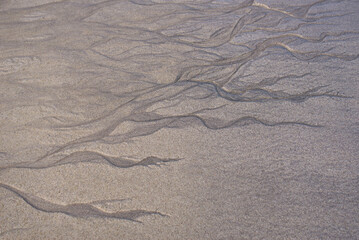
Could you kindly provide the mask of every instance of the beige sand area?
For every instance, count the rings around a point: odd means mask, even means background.
[[[286,1],[276,0],[165,0],[63,0],[5,0],[0,2],[0,239],[270,239],[359,239],[359,228],[358,97],[359,1],[309,0]]]

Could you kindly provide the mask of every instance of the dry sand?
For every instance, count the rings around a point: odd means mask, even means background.
[[[71,1],[37,0],[1,0],[0,5],[0,239],[280,239],[359,239],[359,122],[359,58],[359,1],[307,0],[287,1],[275,0],[237,1],[223,0],[75,0]]]

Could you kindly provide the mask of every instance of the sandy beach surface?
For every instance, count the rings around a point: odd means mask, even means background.
[[[132,239],[177,240],[228,239],[359,239],[359,2],[354,0],[97,0],[0,0],[0,239]]]

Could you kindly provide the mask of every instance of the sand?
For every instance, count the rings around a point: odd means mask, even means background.
[[[359,90],[359,5],[358,1],[304,0],[289,1],[273,0],[242,1],[188,0],[78,0],[74,1],[34,0],[4,0],[0,5],[0,239],[247,239],[359,239],[359,223]]]

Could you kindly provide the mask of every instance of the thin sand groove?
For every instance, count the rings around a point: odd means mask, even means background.
[[[108,164],[114,167],[119,168],[129,168],[133,167],[140,166],[146,167],[155,166],[159,167],[167,163],[172,162],[178,161],[181,159],[174,159],[168,158],[164,159],[152,156],[146,157],[140,161],[136,161],[125,157],[114,157],[105,155],[97,152],[91,151],[78,151],[70,154],[58,160],[54,161],[50,159],[44,159],[40,161],[31,162],[27,162],[11,165],[0,167],[1,170],[10,169],[22,169],[45,169],[68,164],[87,163],[91,163]]]
[[[113,218],[117,219],[124,220],[141,223],[141,221],[137,220],[138,218],[149,215],[167,216],[157,211],[135,210],[121,211],[109,213],[102,210],[94,206],[90,203],[76,203],[64,205],[54,203],[33,195],[24,192],[18,189],[6,184],[0,183],[0,187],[8,190],[15,194],[19,197],[23,199],[27,204],[36,209],[43,212],[50,213],[60,213],[68,215],[73,217],[80,218]]]

